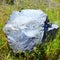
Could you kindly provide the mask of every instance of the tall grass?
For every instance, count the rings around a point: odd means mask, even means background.
[[[46,3],[39,0],[36,1],[32,0],[34,1],[28,0],[23,0],[19,2],[18,1],[19,0],[16,0],[15,4],[14,2],[14,5],[8,4],[5,3],[5,0],[2,1],[4,2],[0,3],[0,60],[60,60],[60,6],[58,6],[54,7],[52,3],[48,8],[46,5]],[[4,25],[5,25],[6,21],[8,20],[10,15],[12,12],[12,11],[24,9],[29,9],[27,8],[34,9],[40,9],[44,11],[47,15],[50,21],[51,22],[56,24],[59,25],[59,29],[57,35],[54,40],[49,39],[46,41],[50,40],[48,41],[50,42],[46,42],[41,45],[37,45],[35,49],[34,47],[34,50],[32,52],[28,52],[22,53],[19,51],[19,55],[17,54],[18,55],[13,54],[11,49],[10,49],[5,35],[2,30]],[[56,0],[57,1],[55,2],[60,2],[60,0]],[[52,0],[54,1],[56,1],[54,0]]]

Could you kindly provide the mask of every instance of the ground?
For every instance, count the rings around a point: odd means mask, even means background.
[[[60,6],[58,6],[54,7],[53,4],[47,8],[45,3],[42,3],[42,5],[40,5],[40,1],[36,3],[37,2],[31,2],[27,0],[26,1],[22,0],[22,1],[20,5],[19,2],[12,5],[10,4],[0,3],[0,60],[60,60]],[[29,9],[27,8],[34,9],[40,9],[44,11],[47,15],[51,23],[54,23],[58,25],[59,27],[56,37],[54,33],[55,38],[52,40],[50,36],[48,40],[47,38],[47,42],[42,43],[44,44],[38,45],[37,44],[36,48],[34,48],[34,50],[30,52],[27,52],[27,51],[23,53],[20,51],[19,50],[19,54],[14,54],[10,48],[7,41],[6,36],[3,31],[3,28],[6,22],[9,18],[9,17],[13,10],[14,11],[24,9]],[[24,3],[23,5],[22,3],[23,1]],[[57,0],[56,1],[57,3]]]

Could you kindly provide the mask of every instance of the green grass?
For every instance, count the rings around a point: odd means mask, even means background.
[[[23,7],[22,4],[18,4],[20,3],[12,5],[1,4],[0,7],[0,60],[60,60],[60,7],[53,8],[55,7],[51,6],[48,8],[45,7],[47,6],[43,3],[44,4],[40,6],[40,2],[37,2],[35,5],[34,2],[31,2],[27,0],[25,1],[22,0],[25,4]],[[11,49],[10,49],[5,35],[2,30],[5,24],[9,17],[12,12],[13,11],[17,10],[26,9],[26,8],[35,9],[40,9],[44,11],[47,15],[50,21],[50,22],[55,23],[58,25],[59,25],[59,29],[57,34],[55,38],[55,39],[52,40],[50,37],[47,41],[49,40],[49,42],[46,42],[41,45],[37,45],[35,49],[34,47],[34,50],[31,52],[24,52],[24,54],[21,53],[21,51],[19,51],[19,57],[17,53],[17,55],[13,53]]]

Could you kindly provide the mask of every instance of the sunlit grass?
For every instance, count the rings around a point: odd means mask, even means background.
[[[48,8],[47,9],[44,3],[42,3],[44,4],[40,6],[40,5],[39,1],[37,4],[33,4],[33,1],[32,3],[26,0],[27,1],[22,1],[26,4],[23,6],[20,4],[19,6],[19,2],[17,6],[17,4],[11,5],[1,4],[0,7],[0,58],[4,60],[23,60],[21,59],[28,60],[40,60],[38,59],[43,60],[60,60],[60,53],[59,55],[60,51],[60,7],[57,7],[55,8],[51,6]],[[22,56],[20,51],[19,54],[20,54],[18,58],[17,56],[19,55],[16,56],[13,54],[11,49],[9,48],[5,34],[3,32],[3,28],[6,22],[9,18],[9,17],[12,12],[13,11],[17,10],[26,9],[26,8],[30,8],[33,9],[31,8],[36,9],[40,9],[44,11],[47,15],[51,23],[55,23],[55,24],[59,25],[59,29],[57,35],[54,40],[50,40],[49,38],[49,42],[45,42],[45,43],[41,45],[37,45],[35,49],[31,52],[25,52],[25,54],[26,55]]]

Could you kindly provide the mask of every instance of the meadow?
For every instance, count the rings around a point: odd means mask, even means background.
[[[11,4],[10,0],[9,3],[5,3],[7,2],[4,0],[1,2],[0,3],[0,60],[60,60],[60,6],[59,5],[57,6],[58,5],[55,6],[52,2],[47,8],[46,2],[42,2],[42,4],[40,0],[33,1],[35,0],[29,1],[31,0],[23,0],[20,2],[17,0],[16,0],[14,4]],[[52,40],[51,38],[47,39],[47,42],[42,43],[44,44],[38,45],[37,45],[35,49],[33,51],[29,52],[27,51],[23,53],[22,53],[20,50],[18,54],[14,54],[10,48],[8,43],[7,40],[6,36],[3,31],[3,28],[5,24],[9,18],[10,14],[14,11],[20,10],[19,11],[23,9],[40,9],[46,13],[51,23],[54,23],[58,25],[59,27],[56,37]],[[56,3],[60,3],[60,1],[58,0],[52,0],[56,2]]]

